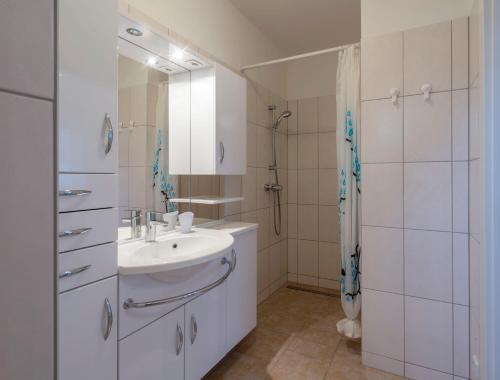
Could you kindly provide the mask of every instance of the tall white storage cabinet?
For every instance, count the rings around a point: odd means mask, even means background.
[[[173,174],[212,175],[241,175],[246,173],[246,83],[245,79],[221,65],[215,64],[210,67],[197,70],[191,72],[191,117],[190,140],[184,139],[175,139],[174,136],[183,136],[183,132],[174,130],[182,127],[182,123],[169,125],[172,130],[170,144],[180,146],[185,151],[190,153],[190,172],[186,172],[186,168],[176,164],[172,152],[170,158],[171,167],[169,171]]]
[[[59,0],[58,5],[58,80],[57,112],[59,178],[58,195],[59,201],[58,240],[58,380],[117,380],[117,255],[117,203],[118,197],[117,174],[118,169],[116,120],[117,116],[117,21],[118,13],[116,0]]]

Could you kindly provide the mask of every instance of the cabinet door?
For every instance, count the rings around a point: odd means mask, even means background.
[[[59,172],[113,173],[117,171],[117,150],[118,131],[116,123],[117,117],[117,5],[116,0],[60,0],[58,4],[58,58],[59,68],[58,91]],[[108,153],[106,151],[110,129],[110,124],[114,130],[114,140]]]
[[[215,138],[216,150],[216,174],[225,175],[238,175],[246,173],[246,103],[246,80],[230,70],[220,65],[216,65],[216,134]]]
[[[185,359],[185,380],[199,380],[225,355],[226,329],[226,282],[216,288],[188,303],[185,307],[186,338]]]
[[[118,313],[117,306],[117,278],[113,277],[108,279],[67,292],[59,296],[59,304],[58,361],[59,380],[110,380],[117,379],[117,317]]]
[[[237,259],[235,269],[228,279],[227,286],[227,352],[231,349],[253,329],[256,325],[257,291],[257,230],[253,230],[237,236],[235,236],[235,243],[234,247]]]
[[[182,380],[184,377],[184,346],[187,339],[184,332],[184,307],[180,307],[160,319],[122,340],[119,345],[119,376],[120,380]]]

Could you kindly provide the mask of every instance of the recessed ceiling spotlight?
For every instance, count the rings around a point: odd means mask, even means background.
[[[143,32],[136,28],[130,27],[132,28],[127,28],[126,31],[129,34],[136,37],[139,37],[143,35]]]
[[[149,66],[153,66],[157,64],[158,62],[156,58],[154,57],[149,57],[146,62]]]
[[[173,58],[181,60],[184,56],[184,50],[179,48],[175,48],[173,55]]]

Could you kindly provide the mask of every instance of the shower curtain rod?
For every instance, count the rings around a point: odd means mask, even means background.
[[[241,68],[241,72],[248,70],[271,65],[300,59],[319,55],[329,53],[335,52],[353,46],[359,46],[360,44],[358,41],[357,43],[349,44],[335,47],[316,51],[311,52],[297,55],[269,61],[264,62],[245,66]]]

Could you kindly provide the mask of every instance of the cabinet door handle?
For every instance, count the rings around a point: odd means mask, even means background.
[[[82,235],[93,229],[91,228],[79,228],[81,229],[65,230],[63,231],[58,234],[58,235],[60,238],[64,237],[68,237]]]
[[[107,114],[106,112],[104,121],[105,129],[105,154],[107,154],[110,152],[113,142],[114,132],[112,124],[111,119],[108,113]]]
[[[193,344],[194,343],[197,336],[197,330],[198,330],[196,318],[193,314],[191,317],[191,344]]]
[[[183,333],[181,328],[178,323],[177,325],[176,338],[176,355],[178,356],[180,353],[182,349],[184,341]]]
[[[63,190],[58,192],[58,194],[60,197],[79,196],[88,195],[92,193],[92,191],[90,190],[73,190],[67,189],[69,190]]]
[[[92,265],[88,264],[90,265],[87,265],[65,271],[59,274],[58,278],[61,279],[73,276],[74,275],[81,273],[89,269]]]
[[[234,271],[236,267],[237,261],[237,257],[234,247],[232,250],[232,263],[233,261],[232,267],[232,271]]]
[[[219,143],[220,153],[220,157],[219,161],[221,165],[222,164],[224,160],[225,152],[224,144],[221,140]]]
[[[103,333],[104,340],[107,340],[111,332],[113,323],[113,313],[111,304],[108,298],[105,298],[104,305],[106,321],[105,326]]]

